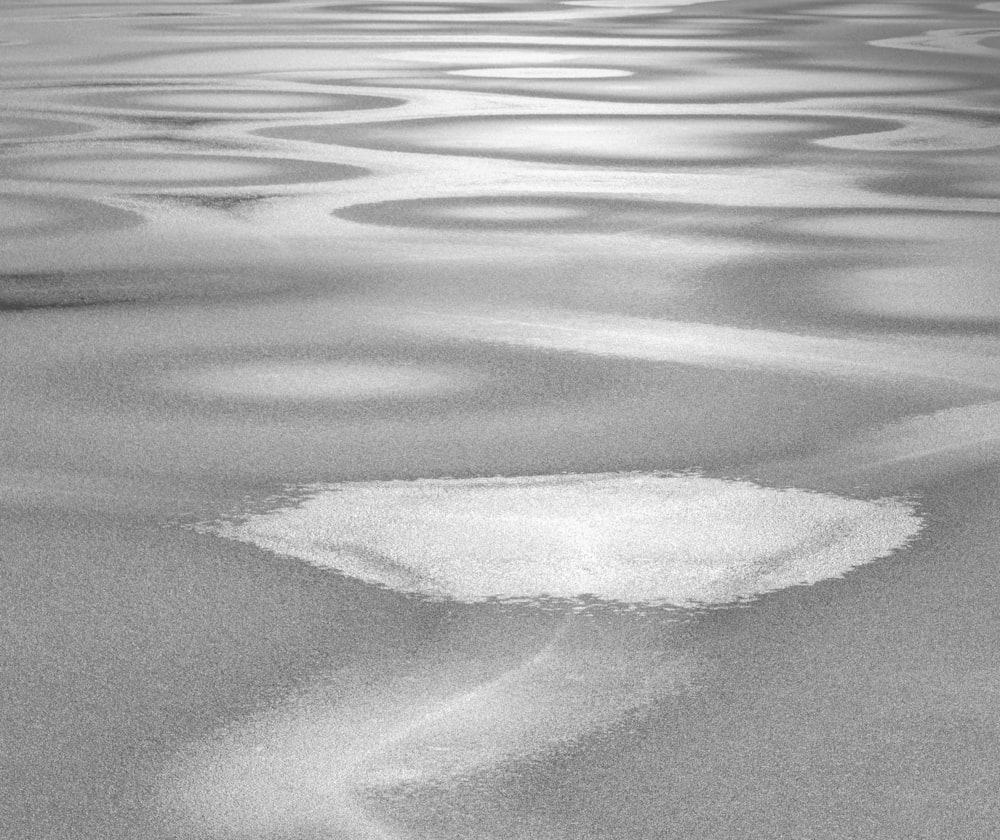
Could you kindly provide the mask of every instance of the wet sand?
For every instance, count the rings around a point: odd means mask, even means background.
[[[13,840],[318,840],[322,838],[686,838],[983,838],[997,825],[1000,624],[996,624],[1000,432],[997,68],[1000,10],[998,3],[615,0],[556,2],[42,2],[0,8],[0,579],[0,834]]]

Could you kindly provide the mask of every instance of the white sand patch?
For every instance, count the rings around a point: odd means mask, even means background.
[[[531,477],[349,483],[319,487],[302,504],[207,527],[212,532],[331,569],[372,584],[440,599],[479,602],[491,599],[594,598],[613,602],[686,606],[729,603],[790,586],[817,582],[889,554],[916,535],[921,523],[907,504],[893,501],[872,502],[797,490],[776,490],[747,482],[712,479],[693,475],[597,474]]]

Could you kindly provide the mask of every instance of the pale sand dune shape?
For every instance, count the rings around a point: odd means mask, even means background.
[[[180,752],[165,773],[160,805],[173,813],[180,836],[247,838],[299,832],[342,832],[357,838],[401,838],[409,835],[375,814],[380,792],[447,783],[490,770],[503,763],[534,755],[563,742],[605,728],[652,706],[658,699],[684,690],[696,672],[695,663],[683,657],[667,655],[632,638],[628,647],[615,640],[571,642],[563,634],[513,668],[484,676],[482,663],[457,663],[444,666],[413,661],[403,673],[372,688],[362,674],[352,688],[350,674],[340,676],[336,690],[317,687],[248,724]]]
[[[935,348],[928,349],[917,342],[822,337],[700,323],[668,321],[573,311],[482,312],[398,310],[386,316],[394,323],[422,334],[561,351],[719,368],[768,369],[802,373],[866,378],[947,380],[986,388],[1000,388],[1000,359]]]
[[[308,488],[309,497],[296,506],[206,526],[202,530],[327,568],[376,585],[433,598],[475,603],[496,599],[516,600],[593,598],[624,604],[656,604],[682,607],[735,602],[787,587],[839,576],[852,567],[886,555],[907,542],[920,526],[909,507],[900,503],[868,502],[794,490],[776,490],[742,482],[669,474],[600,474],[459,480],[455,479],[353,483]]]

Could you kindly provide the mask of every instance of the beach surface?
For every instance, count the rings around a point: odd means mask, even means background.
[[[442,0],[354,2],[11,0],[0,6],[0,837],[12,840],[690,840],[980,840],[1000,824],[1000,471],[1000,3],[930,1],[879,3],[808,0]]]

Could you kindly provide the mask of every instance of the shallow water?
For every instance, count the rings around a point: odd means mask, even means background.
[[[1000,437],[998,78],[1000,4],[969,2],[830,3],[801,0],[572,0],[568,2],[42,2],[0,6],[0,458],[2,658],[0,834],[13,840],[415,838],[982,838],[997,824],[1000,675],[997,568]]]

